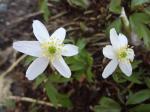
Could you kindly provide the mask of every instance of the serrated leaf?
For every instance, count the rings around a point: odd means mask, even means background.
[[[132,61],[132,68],[133,70],[137,68],[138,67],[141,62],[142,64],[142,61],[138,61],[136,59],[133,63]]]
[[[148,0],[132,0],[131,3],[131,8],[133,8],[137,6],[143,5],[144,3],[148,3],[149,2],[150,4],[150,1]]]
[[[58,94],[58,93],[55,87],[48,81],[45,85],[46,92],[50,101],[54,104],[55,107],[59,106],[58,105],[58,100],[56,95]]]
[[[123,83],[127,81],[128,80],[124,78],[124,74],[122,74],[122,73],[118,68],[117,70],[112,76],[114,81],[118,83]]]
[[[143,82],[141,80],[141,74],[143,74],[139,71],[137,72],[133,72],[133,74],[129,77],[125,75],[122,76],[127,80],[136,84],[142,84]]]
[[[138,92],[137,92],[134,94],[130,95],[126,103],[127,105],[132,104],[136,104],[144,102],[144,101],[149,99],[150,97],[150,89],[144,89],[146,90],[142,90]]]
[[[103,99],[102,97],[99,103],[99,105],[95,106],[94,109],[95,112],[120,112],[121,111],[121,107],[120,106],[117,102],[112,99],[107,97],[103,97]]]
[[[143,104],[139,105],[129,110],[129,112],[150,112],[150,104]]]
[[[109,10],[114,13],[119,14],[120,14],[121,10],[121,0],[111,0],[110,4],[109,5]]]
[[[148,27],[145,25],[150,23],[150,16],[144,13],[134,13],[134,14],[130,16],[130,22],[132,30],[134,30],[138,36],[139,38],[143,38],[144,42],[144,43],[147,48],[150,47],[150,38],[149,34],[150,36],[150,31]]]

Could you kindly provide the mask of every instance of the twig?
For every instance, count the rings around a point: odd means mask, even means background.
[[[21,23],[21,22],[26,20],[32,17],[42,14],[42,12],[40,11],[36,12],[35,12],[27,15],[23,17],[21,17],[18,19],[14,21],[10,22],[9,26],[10,25],[17,24]]]
[[[68,13],[67,11],[64,11],[57,14],[58,15],[51,16],[49,20],[54,20]]]
[[[127,89],[126,87],[122,93],[123,94],[125,94],[128,90],[129,92],[129,88],[130,90],[134,84],[132,81],[127,87]]]
[[[17,59],[7,70],[0,75],[0,76],[4,77],[14,69],[18,64],[19,63],[27,56],[25,55],[23,55]]]
[[[51,106],[49,107],[54,107],[54,104],[44,101],[31,98],[27,97],[15,96],[9,96],[8,99],[14,100],[18,101],[16,100],[21,101],[27,102],[34,103],[42,105]],[[63,105],[59,104],[56,106],[60,107]]]

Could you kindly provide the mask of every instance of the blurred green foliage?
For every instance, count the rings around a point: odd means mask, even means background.
[[[82,9],[87,9],[88,8],[90,4],[90,0],[67,0],[67,2],[71,5],[69,6],[78,7]]]
[[[119,14],[120,14],[121,10],[121,0],[111,0],[109,6],[109,10],[114,13]]]
[[[108,97],[102,97],[99,102],[99,105],[97,105],[94,107],[94,111],[97,112],[121,112],[121,108],[119,104],[115,101],[112,99]]]
[[[40,11],[44,12],[43,13],[43,17],[46,22],[48,21],[50,14],[50,12],[48,8],[48,0],[39,0],[39,3]]]
[[[148,101],[150,98],[150,79],[149,74],[144,73],[144,69],[140,67],[141,61],[135,61],[132,63],[133,69],[133,73],[131,77],[129,77],[125,76],[119,69],[112,75],[114,82],[119,86],[118,89],[118,94],[117,98],[102,97],[99,102],[95,107],[94,105],[94,111],[97,112],[121,112],[122,108],[126,107],[129,108],[128,112],[150,112],[150,104],[146,104],[145,101]],[[92,56],[86,49],[86,41],[81,38],[76,42],[72,40],[66,40],[66,42],[73,43],[77,43],[76,44],[79,48],[79,54],[75,56],[67,58],[65,58],[66,63],[68,64],[72,72],[72,77],[68,79],[65,78],[60,75],[57,71],[53,71],[50,73],[44,72],[46,73],[41,74],[34,82],[34,89],[41,87],[39,86],[44,87],[46,93],[48,97],[47,97],[50,101],[56,108],[60,106],[68,108],[72,108],[72,103],[70,99],[70,95],[69,92],[62,92],[59,87],[60,85],[65,86],[75,80],[79,81],[83,79],[90,83],[94,81],[94,75],[92,71],[93,60]],[[131,30],[135,32],[141,40],[142,38],[144,42],[144,43],[147,48],[150,48],[150,32],[149,28],[150,20],[150,8],[148,7],[143,7],[143,4],[148,3],[149,3],[149,0],[131,0],[131,2],[126,2],[129,4],[129,8],[130,12],[126,12],[128,16]],[[82,9],[86,9],[90,6],[90,1],[88,0],[67,0],[70,6],[76,7]],[[122,0],[111,0],[109,6],[109,10],[118,16],[120,15]],[[40,0],[39,5],[40,3],[40,9],[43,13],[44,18],[47,22],[50,15],[50,12],[48,8],[48,1],[46,0]],[[122,32],[123,24],[120,17],[116,19],[108,26],[107,31],[108,32],[112,27],[116,28],[117,32]],[[145,89],[138,89],[138,93],[130,89],[134,84],[138,86],[138,85],[143,86],[144,84]],[[24,65],[28,65],[36,58],[32,57],[27,57]],[[83,23],[80,23],[81,30],[85,30],[87,26]],[[56,1],[58,0],[54,0],[52,1]],[[142,7],[142,11],[141,9],[140,7]],[[128,87],[124,87],[124,85],[126,86]]]
[[[134,31],[138,36],[141,39],[143,39],[144,43],[147,48],[150,48],[150,30],[148,25],[150,24],[150,12],[149,14],[150,10],[149,9],[150,7],[144,7],[140,8],[143,4],[148,3],[150,3],[150,1],[148,0],[131,0],[131,5],[130,2],[128,2],[130,9],[129,9],[131,13],[132,10],[132,14],[128,12],[127,12],[126,12],[128,16],[128,13],[130,14],[128,18],[129,18],[130,30],[130,32]],[[109,7],[109,10],[115,14],[120,14],[121,12],[121,0],[111,0]],[[107,29],[107,34],[108,34],[110,29],[114,27],[119,32],[121,32],[123,28],[123,24],[120,17],[119,18],[115,20],[110,24],[109,25]]]

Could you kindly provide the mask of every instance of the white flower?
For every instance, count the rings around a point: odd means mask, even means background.
[[[128,41],[125,35],[121,34],[120,32],[119,36],[114,28],[113,27],[110,31],[110,40],[112,45],[107,45],[107,46],[103,48],[103,52],[104,56],[110,59],[111,59],[111,60],[105,68],[102,74],[102,77],[105,78],[109,77],[115,70],[117,68],[118,64],[120,68],[125,75],[130,76],[132,73],[132,67],[130,63],[130,61],[133,61],[134,57],[134,53],[133,49],[129,48],[128,47]]]
[[[72,56],[78,54],[78,47],[74,45],[70,44],[63,44],[64,38],[65,40],[66,31],[64,28],[60,28],[58,29],[50,36],[46,28],[40,21],[36,20],[34,20],[32,25],[33,27],[33,32],[38,41],[22,41],[14,42],[13,44],[13,48],[17,49],[16,50],[26,54],[29,55],[33,56],[38,57],[38,58],[34,60],[27,70],[26,72],[26,76],[29,80],[33,80],[34,79],[39,75],[44,72],[44,71],[47,67],[49,63],[63,76],[67,78],[68,78],[71,76],[71,72],[69,67],[68,66],[65,62],[62,56]]]

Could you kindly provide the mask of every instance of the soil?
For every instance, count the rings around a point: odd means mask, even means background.
[[[21,54],[16,53],[16,51],[12,49],[12,42],[20,40],[34,40],[35,38],[32,32],[32,21],[35,19],[41,20],[45,23],[49,31],[52,32],[59,27],[63,26],[68,30],[67,34],[67,38],[72,38],[76,40],[81,36],[85,38],[90,40],[86,48],[92,55],[94,59],[93,70],[96,78],[94,84],[89,84],[86,80],[79,84],[79,82],[75,81],[71,84],[69,84],[64,88],[68,88],[75,89],[71,96],[71,99],[73,103],[73,109],[68,110],[64,108],[58,108],[58,109],[47,107],[48,106],[37,105],[39,112],[93,112],[91,108],[98,103],[98,102],[102,95],[114,97],[116,99],[118,85],[113,81],[109,78],[106,80],[101,79],[100,75],[107,62],[103,57],[101,51],[104,46],[108,43],[105,33],[105,29],[115,16],[110,13],[108,9],[109,0],[91,0],[91,6],[86,10],[82,10],[78,8],[72,7],[64,0],[59,3],[56,3],[49,0],[49,8],[51,12],[51,15],[47,23],[43,21],[42,14],[39,10],[38,5],[38,0],[0,0],[0,7],[3,3],[6,9],[0,10],[0,73],[6,70]],[[28,81],[25,77],[25,72],[27,67],[20,63],[18,67],[17,67],[11,72],[11,76],[14,80],[11,90],[14,95],[31,97],[40,99],[42,100],[46,96],[42,88],[39,88],[35,90],[32,87],[32,82]],[[16,101],[16,107],[12,109],[4,109],[4,112],[30,112],[31,104],[26,102]],[[144,61],[145,58],[149,58],[149,54],[145,55],[139,54],[137,58],[143,59],[144,64],[147,65],[148,61]],[[84,23],[88,28],[85,30],[81,30],[80,23]],[[57,17],[55,16],[61,14],[61,16]]]

